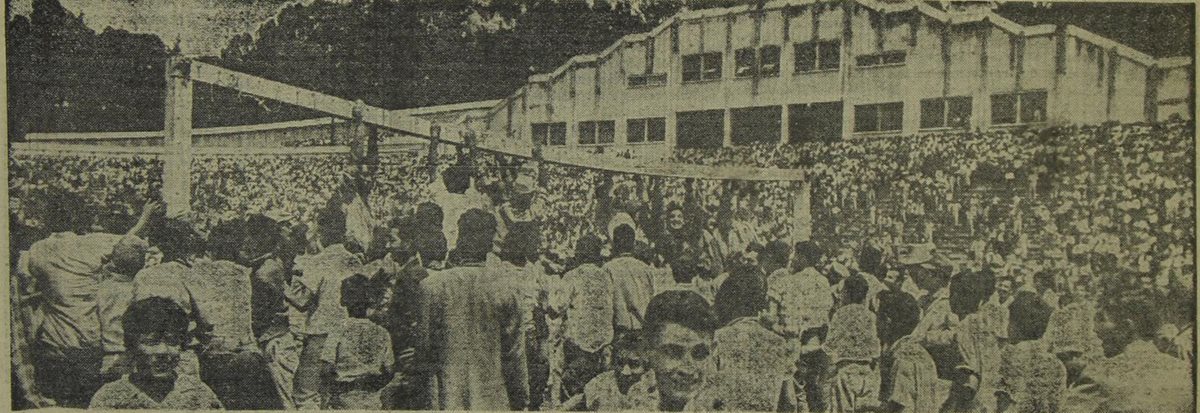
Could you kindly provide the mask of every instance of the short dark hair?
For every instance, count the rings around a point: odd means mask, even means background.
[[[644,325],[644,333],[648,334],[647,338],[652,338],[656,341],[658,335],[667,324],[674,323],[710,336],[717,328],[716,317],[711,307],[705,299],[695,292],[683,290],[668,290],[654,296],[647,307]]]
[[[860,274],[856,273],[844,280],[842,288],[842,297],[845,304],[864,304],[869,290],[869,285],[864,277]]]
[[[464,166],[455,165],[448,168],[442,173],[443,182],[448,192],[455,194],[463,194],[470,186],[471,177],[469,168]]]
[[[889,344],[913,332],[920,320],[921,311],[916,299],[907,293],[893,290],[884,290],[879,293],[878,298],[879,303],[877,327],[878,336],[884,344]]]
[[[496,221],[494,216],[478,208],[472,208],[461,215],[458,220],[459,233],[456,246],[455,253],[460,259],[471,261],[477,261],[485,259],[488,252],[491,252],[496,228]]]
[[[950,295],[949,300],[952,312],[961,316],[975,312],[981,303],[987,299],[989,292],[995,289],[995,277],[990,272],[974,271],[959,273],[953,277],[949,286]]]
[[[1018,341],[1027,341],[1040,339],[1045,331],[1052,313],[1053,309],[1040,298],[1036,293],[1029,291],[1020,291],[1014,296],[1013,301],[1009,308],[1010,329],[1009,333],[1010,339]]]
[[[755,316],[768,307],[767,290],[765,279],[754,266],[738,265],[731,269],[729,277],[722,283],[715,296],[714,309],[722,325],[738,318]]]
[[[187,313],[174,302],[169,299],[161,297],[150,297],[132,303],[123,316],[122,323],[125,346],[127,350],[136,348],[139,338],[144,335],[156,333],[163,334],[176,334],[181,340],[181,347],[189,341],[188,331],[189,321]]]
[[[822,256],[824,255],[824,251],[814,241],[801,241],[796,243],[794,248],[795,252],[796,269],[802,269],[818,265]]]
[[[621,224],[614,229],[612,242],[613,242],[612,252],[614,255],[627,253],[631,253],[634,251],[636,244],[636,235],[634,229],[627,224]]]
[[[205,242],[189,223],[178,219],[167,219],[159,225],[154,226],[149,235],[149,241],[159,249],[163,255],[162,259],[164,262],[182,259],[192,255],[202,254],[205,250]]]
[[[326,246],[343,243],[346,230],[346,215],[342,209],[337,205],[329,205],[320,211],[317,218],[318,230],[320,239],[323,246]]]
[[[516,222],[510,225],[509,230],[501,244],[501,258],[511,263],[518,265],[523,265],[529,262],[533,262],[537,261],[541,248],[542,241],[540,232],[535,222]]]
[[[361,274],[356,274],[341,281],[340,290],[341,296],[340,303],[352,315],[364,313],[367,309],[376,304],[382,294],[381,286],[373,281],[365,275]]]

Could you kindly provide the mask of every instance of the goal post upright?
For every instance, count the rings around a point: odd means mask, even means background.
[[[189,214],[191,210],[191,184],[193,100],[193,83],[191,77],[191,59],[180,54],[175,53],[168,57],[165,71],[166,83],[164,119],[164,144],[162,187],[162,195],[167,217],[179,217]]]

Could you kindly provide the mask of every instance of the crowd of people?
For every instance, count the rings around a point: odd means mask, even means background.
[[[898,138],[807,147],[755,147],[678,153],[679,160],[806,168],[812,187],[812,237],[799,233],[791,220],[794,184],[690,180],[607,173],[486,156],[441,155],[442,166],[431,169],[421,157],[386,156],[370,179],[346,159],[324,156],[197,158],[191,216],[166,218],[154,198],[156,160],[130,158],[14,156],[9,190],[18,202],[11,212],[14,407],[209,409],[685,410],[824,412],[1193,411],[1194,283],[1190,122]]]

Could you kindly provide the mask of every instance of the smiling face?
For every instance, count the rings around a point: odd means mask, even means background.
[[[711,352],[712,338],[705,334],[675,323],[665,323],[657,334],[647,355],[650,368],[654,371],[659,391],[665,404],[673,404],[684,402],[700,389],[705,377],[706,364],[712,362],[709,358]]]
[[[138,373],[144,377],[158,381],[174,381],[176,377],[176,367],[179,362],[183,341],[182,337],[175,334],[154,332],[140,335],[135,344],[132,353]]]

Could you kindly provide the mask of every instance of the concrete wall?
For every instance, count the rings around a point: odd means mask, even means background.
[[[820,102],[843,102],[843,138],[871,137],[882,133],[853,133],[855,105],[903,101],[904,115],[902,134],[920,133],[920,99],[965,96],[972,98],[972,128],[991,128],[991,95],[1035,91],[1046,91],[1049,123],[1133,122],[1147,120],[1158,106],[1157,119],[1180,111],[1190,100],[1190,61],[1178,69],[1162,70],[1157,85],[1148,85],[1158,61],[1129,48],[1074,27],[1022,26],[990,13],[948,14],[918,4],[888,5],[862,0],[858,3],[792,4],[776,1],[757,9],[750,6],[684,12],[648,33],[627,36],[600,54],[577,56],[552,73],[536,75],[508,101],[522,103],[494,107],[481,130],[490,135],[520,136],[512,144],[529,145],[532,123],[565,122],[568,148],[549,148],[558,152],[579,146],[578,122],[611,119],[616,125],[615,142],[604,150],[641,147],[627,143],[626,119],[661,117],[666,118],[668,148],[676,142],[676,112],[715,109],[726,109],[725,144],[730,144],[729,109]],[[814,40],[841,41],[841,66],[836,70],[796,73],[794,45]],[[780,46],[779,76],[736,78],[735,51],[743,47]],[[718,51],[722,53],[721,79],[682,82],[683,56]],[[885,51],[907,52],[905,64],[856,68],[856,57]],[[630,74],[666,74],[667,84],[631,87],[627,83]],[[1146,104],[1165,100],[1167,104],[1148,108]],[[669,151],[637,150],[656,154]]]

